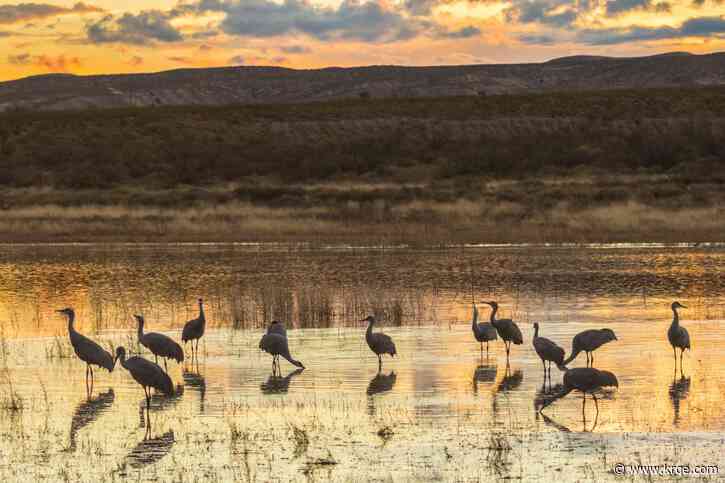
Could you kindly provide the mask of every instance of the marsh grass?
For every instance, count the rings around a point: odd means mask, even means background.
[[[0,381],[4,398],[3,399],[0,407],[4,410],[13,413],[21,412],[25,407],[23,398],[16,392],[12,378],[9,370],[6,366],[0,373]]]
[[[56,334],[45,346],[45,355],[47,360],[60,359],[70,359],[73,353],[73,350],[67,337],[64,337]]]

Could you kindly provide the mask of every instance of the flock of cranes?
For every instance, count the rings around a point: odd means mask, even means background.
[[[138,341],[154,355],[155,363],[137,355],[126,359],[126,348],[117,347],[114,356],[92,340],[76,331],[74,326],[75,312],[71,307],[57,311],[67,317],[70,342],[78,358],[86,363],[86,385],[88,393],[92,393],[93,381],[93,365],[112,372],[118,362],[144,390],[147,406],[150,406],[152,389],[169,396],[174,392],[173,382],[165,370],[158,365],[158,357],[162,358],[167,369],[166,359],[172,359],[180,363],[184,361],[184,349],[169,336],[153,332],[144,332],[144,316],[134,315],[138,325]],[[543,365],[545,381],[551,378],[551,363],[564,372],[562,389],[542,403],[538,409],[539,413],[555,401],[576,390],[583,394],[582,411],[586,402],[586,394],[592,395],[598,413],[598,405],[595,393],[603,387],[618,386],[618,381],[614,373],[594,368],[594,352],[606,343],[618,340],[613,331],[607,328],[588,330],[579,333],[573,338],[570,356],[565,359],[565,350],[551,340],[539,335],[540,325],[535,323],[532,344]],[[482,302],[491,307],[490,322],[478,323],[478,308],[473,304],[472,328],[475,340],[480,343],[481,355],[484,341],[488,352],[490,342],[500,339],[504,342],[508,366],[512,344],[520,346],[523,342],[522,332],[512,319],[497,319],[498,305],[495,301]],[[291,356],[286,328],[280,321],[272,321],[259,343],[259,348],[272,356],[273,375],[281,375],[279,358],[282,357],[301,371],[306,367]],[[373,315],[361,321],[368,323],[365,338],[370,350],[378,357],[378,372],[382,371],[382,356],[387,354],[393,357],[398,353],[391,337],[381,332],[372,332],[376,321]],[[688,331],[680,325],[678,309],[687,307],[676,301],[671,304],[673,320],[667,334],[668,339],[673,348],[676,371],[677,365],[677,349],[680,349],[680,370],[682,374],[682,359],[684,351],[690,348],[690,339]],[[198,356],[198,344],[205,331],[206,322],[202,299],[198,299],[199,317],[185,323],[181,338],[183,343],[191,342],[191,358]],[[583,351],[588,359],[586,367],[566,368]]]

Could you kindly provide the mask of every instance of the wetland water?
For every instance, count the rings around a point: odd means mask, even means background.
[[[614,464],[704,464],[724,466],[725,394],[725,249],[716,247],[474,248],[437,250],[337,248],[311,250],[279,246],[164,245],[3,246],[0,252],[0,475],[4,480],[147,481],[391,480],[396,481],[525,479],[614,480]],[[68,305],[77,309],[76,329],[102,343],[138,351],[132,314],[144,313],[147,331],[159,331],[179,339],[183,322],[196,316],[196,297],[206,300],[208,326],[198,364],[168,365],[178,393],[171,398],[155,397],[147,415],[143,391],[118,364],[113,374],[97,369],[92,399],[86,397],[84,365],[71,353],[65,320],[53,312]],[[581,395],[575,392],[546,409],[544,418],[533,409],[544,380],[540,362],[532,348],[533,322],[541,323],[541,333],[569,351],[572,337],[584,329],[610,327],[620,338],[596,351],[596,367],[616,373],[620,388],[603,393],[597,420],[590,398],[583,421]],[[492,342],[490,354],[481,356],[470,327],[472,291],[477,301],[497,299],[500,318],[514,317],[523,331],[525,345],[513,347],[508,372],[502,342]],[[282,361],[282,377],[271,377],[271,357],[256,348],[263,328],[273,317],[286,321],[292,354],[307,366],[303,372]],[[680,319],[691,335],[693,351],[684,356],[684,378],[676,372],[666,336],[673,299],[686,304]],[[377,360],[365,344],[362,317],[378,314],[380,329],[394,338],[400,358],[385,358],[381,375],[377,373]],[[553,384],[561,383],[562,373],[552,369]],[[488,307],[480,304],[481,321],[489,317]],[[583,353],[569,367],[585,366]]]

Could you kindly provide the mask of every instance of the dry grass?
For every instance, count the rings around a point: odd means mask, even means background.
[[[426,245],[469,243],[611,242],[640,241],[669,242],[694,241],[721,241],[725,226],[722,218],[725,195],[719,183],[705,180],[687,181],[662,175],[607,175],[577,172],[568,177],[554,177],[520,181],[470,177],[453,182],[441,181],[421,185],[348,181],[335,187],[324,183],[285,185],[267,180],[262,187],[223,184],[196,190],[190,187],[145,193],[151,204],[134,204],[129,201],[139,194],[111,190],[109,201],[94,192],[41,189],[11,190],[12,205],[4,209],[0,222],[0,240],[7,242],[228,242],[232,241]],[[261,198],[254,203],[234,199],[240,193]],[[174,203],[190,192],[195,193],[188,204]],[[108,204],[83,203],[90,199],[99,199]],[[53,204],[36,204],[43,200],[54,200]]]
[[[199,242],[260,241],[326,243],[435,245],[439,244],[480,243],[652,241],[656,242],[721,241],[725,228],[724,210],[717,206],[672,208],[655,207],[632,201],[580,208],[563,201],[548,209],[515,201],[490,202],[462,200],[457,202],[416,201],[380,211],[379,217],[355,216],[347,209],[348,218],[339,219],[337,209],[323,207],[315,209],[271,208],[238,203],[188,209],[157,209],[91,206],[77,207],[33,207],[7,210],[0,222],[0,239],[5,242]]]

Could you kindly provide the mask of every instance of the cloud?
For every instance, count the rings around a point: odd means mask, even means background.
[[[536,23],[561,28],[570,26],[577,18],[580,10],[588,9],[589,5],[587,2],[577,3],[558,0],[541,0],[523,1],[519,0],[510,7],[504,10],[504,16],[509,23]]]
[[[481,30],[479,28],[472,26],[468,26],[458,30],[450,31],[443,31],[440,33],[440,37],[448,38],[453,39],[463,39],[478,36],[481,34]]]
[[[118,17],[108,15],[97,21],[87,25],[86,32],[88,40],[93,43],[124,43],[140,45],[149,44],[157,41],[162,42],[172,42],[181,41],[183,38],[179,30],[170,23],[171,15],[167,12],[156,10],[149,10],[136,14],[126,13]]]
[[[592,45],[611,45],[629,42],[646,41],[692,37],[702,37],[721,36],[725,35],[725,17],[699,17],[689,19],[678,27],[649,27],[635,26],[624,28],[618,28],[594,30],[583,30],[577,34],[577,40]]]
[[[270,0],[200,0],[195,7],[198,12],[210,11],[221,12],[226,14],[220,25],[223,32],[230,35],[257,37],[271,37],[297,33],[305,34],[320,40],[353,40],[369,42],[389,42],[410,39],[430,29],[436,25],[431,21],[408,17],[400,10],[381,0],[344,0],[336,7],[320,6],[305,0],[283,0],[281,4]],[[184,12],[189,12],[190,4],[183,7]]]
[[[138,66],[144,63],[144,58],[140,56],[136,55],[134,56],[128,60],[128,64],[134,66]]]
[[[308,47],[300,45],[293,45],[289,46],[284,46],[280,47],[281,51],[288,54],[303,54],[312,52]]]
[[[403,3],[404,8],[412,14],[420,16],[429,16],[432,12],[434,7],[440,3],[440,0],[405,0]]]
[[[241,55],[235,55],[228,60],[228,64],[233,65],[244,65],[245,63],[245,58]]]
[[[98,13],[104,11],[103,9],[80,2],[69,8],[43,3],[26,3],[6,5],[0,5],[0,24],[9,24],[18,22],[70,14]]]
[[[168,57],[168,60],[178,63],[189,65],[193,64],[193,60],[187,57],[181,56],[170,56],[172,57]]]
[[[68,72],[72,67],[81,67],[81,62],[78,57],[66,56],[62,54],[57,56],[39,55],[34,56],[28,53],[13,55],[8,56],[8,63],[15,65],[20,65],[24,66],[29,65],[40,67],[51,72]]]
[[[23,54],[11,55],[8,56],[8,63],[15,65],[27,65],[31,63],[32,58],[29,53],[21,53]]]
[[[521,34],[516,38],[521,42],[526,44],[545,45],[552,45],[556,43],[557,39],[553,35],[545,34]]]
[[[665,1],[663,2],[654,3],[653,0],[611,0],[606,3],[606,14],[609,16],[614,16],[629,12],[638,10],[645,11],[653,11],[659,13],[666,13],[671,11],[671,4]]]

